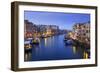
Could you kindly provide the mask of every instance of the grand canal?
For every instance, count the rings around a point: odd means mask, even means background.
[[[37,61],[52,60],[60,60],[67,59],[65,60],[70,59],[86,59],[90,57],[89,50],[90,52],[90,49],[86,50],[88,49],[82,48],[79,46],[75,47],[77,46],[67,45],[65,44],[64,39],[64,33],[63,35],[59,35],[45,38],[41,38],[40,41],[39,45],[33,45],[32,50],[28,52],[25,52],[25,61]]]

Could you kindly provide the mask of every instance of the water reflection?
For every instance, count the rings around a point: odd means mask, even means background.
[[[24,59],[24,61],[30,61],[32,57],[32,52],[25,52]]]
[[[84,50],[83,57],[84,59],[88,59],[89,58],[89,54],[85,51]]]
[[[89,59],[90,57],[90,52],[89,54],[90,49],[86,49],[83,47],[79,46],[65,45],[64,40],[63,42],[64,36],[65,35],[58,35],[60,36],[56,36],[45,38],[40,39],[40,44],[38,45],[32,45],[32,49],[31,52],[27,53],[25,53],[25,61],[35,61],[50,60],[55,60],[70,59]]]
[[[47,46],[47,38],[45,38],[44,41],[45,46]]]
[[[74,45],[73,47],[73,53],[76,54],[77,50],[77,49]]]

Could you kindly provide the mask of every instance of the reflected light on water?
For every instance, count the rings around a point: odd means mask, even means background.
[[[45,38],[44,41],[45,48],[46,46],[51,47],[53,42],[53,41],[52,37],[48,37],[50,38]]]
[[[26,53],[25,54],[25,59],[23,60],[27,61],[31,59],[32,55],[32,53],[30,52]]]
[[[73,46],[73,53],[76,54],[76,48],[77,47]]]
[[[89,56],[87,52],[84,51],[83,57],[84,59],[88,59],[88,55]]]
[[[33,44],[32,46],[32,50],[30,51],[25,51],[24,59],[25,57],[24,61],[38,61],[53,60],[60,60],[67,59],[65,60],[70,59],[86,59],[90,58],[90,51],[89,53],[90,49],[87,49],[83,47],[74,45],[67,45],[65,41],[63,41],[64,39],[64,35],[58,35],[60,36],[56,36],[44,38],[40,39],[40,43],[37,45],[38,44]]]
[[[45,38],[44,41],[45,46],[47,46],[47,38]]]

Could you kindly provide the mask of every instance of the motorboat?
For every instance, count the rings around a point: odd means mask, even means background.
[[[39,44],[40,42],[39,38],[35,38],[32,40],[32,44]]]
[[[73,43],[73,40],[69,39],[65,41],[65,44],[68,45],[73,45],[74,41]]]
[[[24,47],[25,51],[30,51],[32,48],[31,41],[25,41],[24,43]]]

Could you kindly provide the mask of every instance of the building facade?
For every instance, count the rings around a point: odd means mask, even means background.
[[[25,38],[29,38],[32,37],[30,38],[41,37],[43,35],[50,36],[58,34],[59,33],[58,29],[59,31],[59,27],[55,25],[43,25],[35,24],[31,22],[27,21],[29,20],[24,20],[24,34]]]
[[[90,39],[90,23],[78,23],[74,25],[73,28],[74,35],[75,39],[82,41],[89,41]]]

